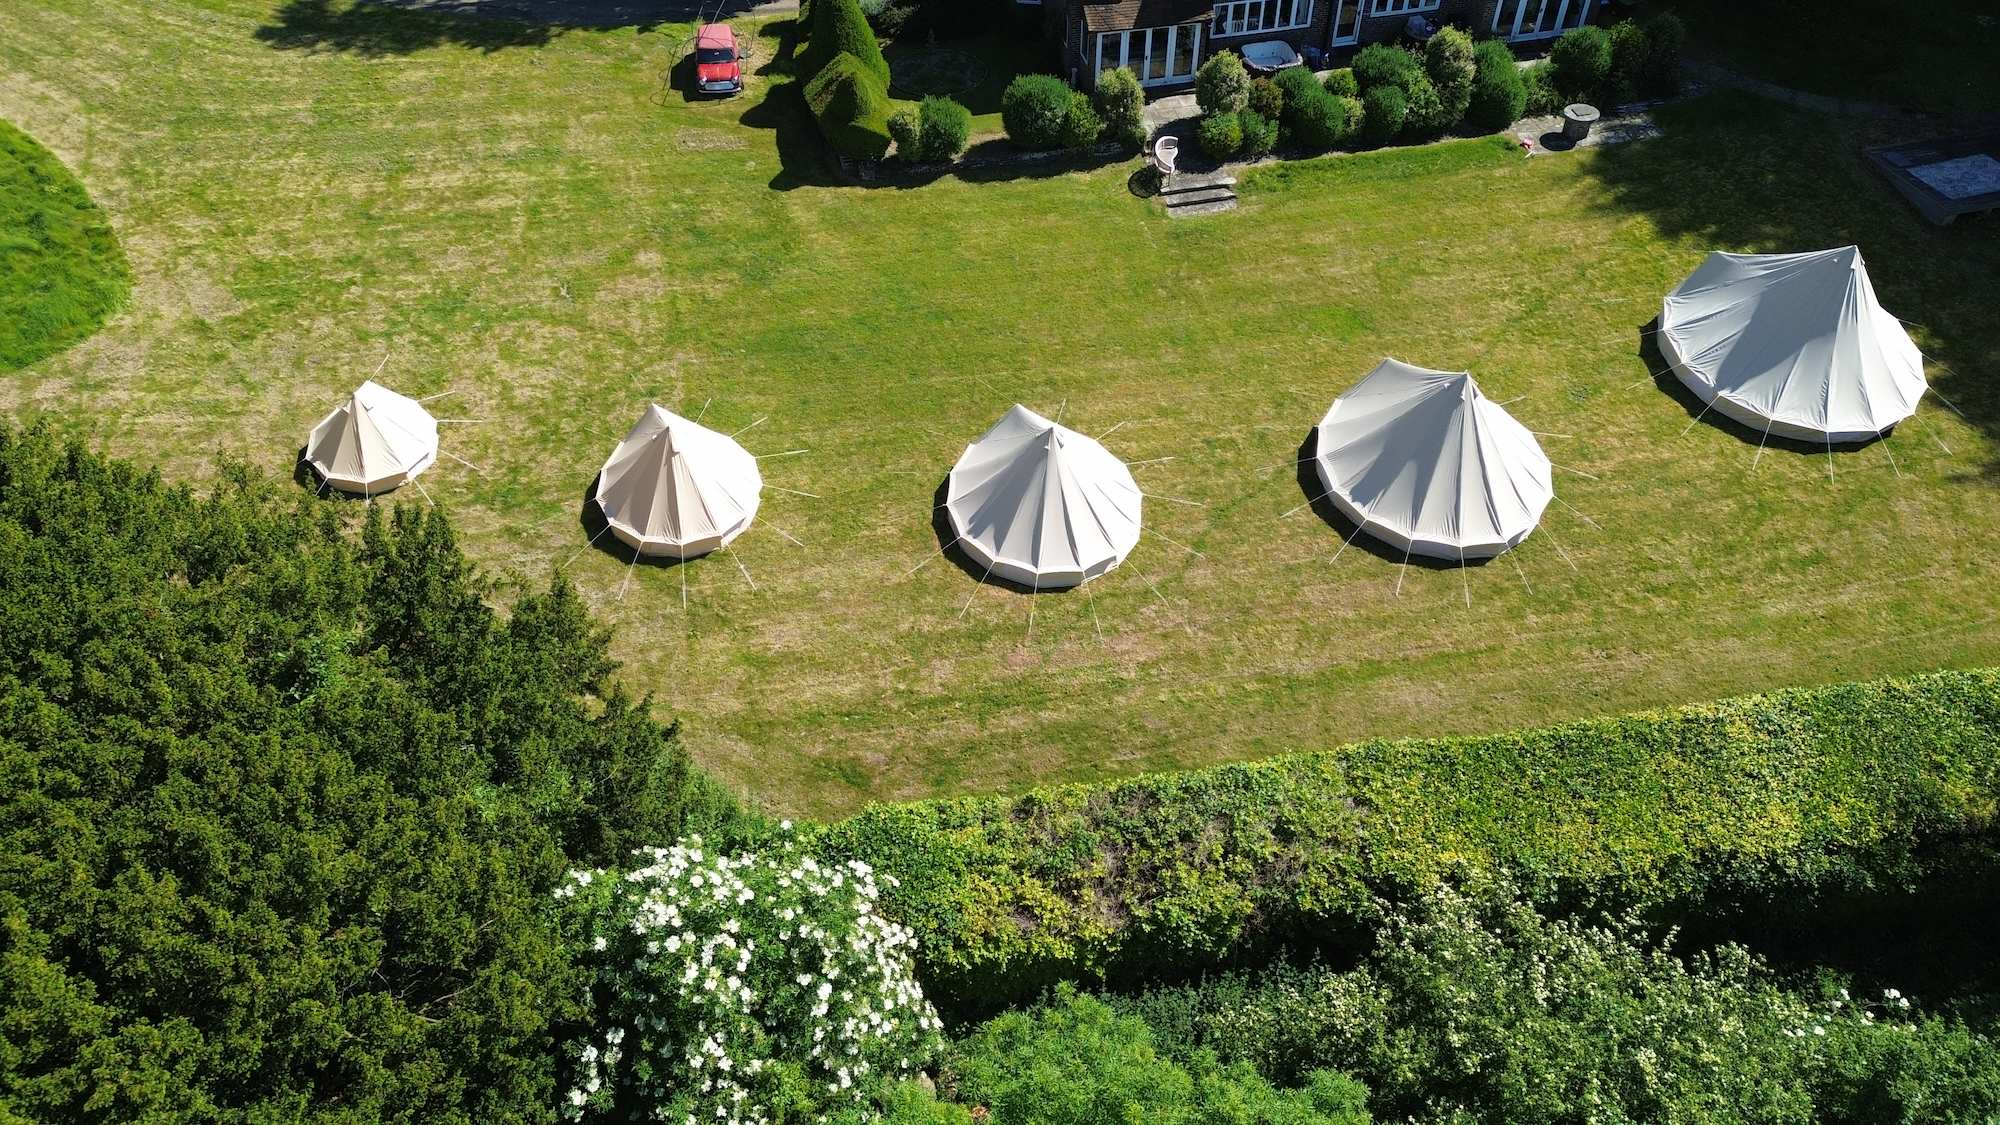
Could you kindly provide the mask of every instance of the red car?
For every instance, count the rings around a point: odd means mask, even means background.
[[[728,24],[715,23],[702,26],[695,38],[696,88],[699,93],[729,96],[743,91],[742,58],[734,31]]]

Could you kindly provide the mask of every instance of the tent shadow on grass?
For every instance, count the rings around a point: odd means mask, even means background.
[[[626,565],[643,565],[669,570],[696,561],[704,556],[682,558],[669,555],[648,555],[640,553],[609,531],[608,521],[596,500],[602,473],[593,476],[582,498],[579,515],[579,523],[586,536],[586,542],[594,549]]]
[[[1037,588],[992,573],[988,567],[972,557],[958,541],[957,533],[944,506],[948,491],[950,478],[948,472],[934,491],[931,521],[939,550],[949,562],[977,582],[1026,595],[1059,595],[1068,593],[1079,587]]]
[[[1639,329],[1639,357],[1653,375],[1654,385],[1680,407],[1691,421],[1698,419],[1703,426],[1710,426],[1754,448],[1762,444],[1766,452],[1781,451],[1803,455],[1827,455],[1830,450],[1835,453],[1859,451],[1875,444],[1896,431],[1894,425],[1882,434],[1858,441],[1825,443],[1784,437],[1774,434],[1769,435],[1711,408],[1675,374],[1657,344],[1659,318],[1655,318]]]
[[[1319,476],[1316,462],[1319,428],[1315,425],[1307,434],[1295,453],[1296,484],[1315,515],[1333,531],[1347,550],[1361,550],[1382,560],[1400,566],[1405,562],[1405,552],[1360,529],[1357,524],[1338,508],[1325,491],[1325,486]],[[1481,567],[1498,557],[1469,557],[1463,560],[1437,558],[1412,552],[1406,557],[1409,565],[1431,570],[1452,570]]]

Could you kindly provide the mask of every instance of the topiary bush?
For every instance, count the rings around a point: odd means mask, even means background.
[[[1640,92],[1640,82],[1647,65],[1647,56],[1650,44],[1641,26],[1628,18],[1613,24],[1608,31],[1611,50],[1611,65],[1597,96],[1607,108],[1638,100]]]
[[[1363,118],[1359,131],[1360,139],[1372,146],[1385,145],[1403,132],[1407,110],[1407,100],[1401,86],[1383,84],[1375,86],[1362,96]]]
[[[803,96],[829,146],[836,152],[854,159],[878,160],[887,153],[892,139],[889,127],[890,102],[885,90],[864,63],[850,54],[841,53],[828,62],[806,86]]]
[[[723,855],[694,837],[670,847],[641,849],[631,870],[579,870],[555,892],[565,906],[565,929],[591,976],[587,1027],[567,1046],[572,1075],[560,1108],[568,1120],[736,1120],[742,1111],[790,1111],[789,1120],[878,1109],[892,1083],[915,1076],[943,1050],[942,1025],[916,982],[910,958],[913,934],[878,913],[879,887],[873,870],[860,860],[826,865],[800,849],[788,825],[757,851]]]
[[[1667,96],[1678,92],[1681,84],[1680,71],[1686,32],[1682,22],[1671,10],[1649,17],[1643,25],[1647,41],[1646,60],[1640,76],[1639,86],[1642,93],[1655,97]]]
[[[808,80],[815,77],[839,55],[846,54],[857,60],[885,93],[890,83],[889,67],[858,0],[812,0],[810,11],[811,22],[807,41],[796,62],[796,71],[801,79]]]
[[[1352,61],[1350,70],[1363,97],[1371,90],[1383,87],[1405,87],[1412,77],[1423,73],[1423,68],[1417,56],[1409,51],[1388,44],[1376,43],[1361,48]]]
[[[1410,139],[1421,141],[1435,139],[1455,124],[1448,107],[1427,76],[1420,74],[1411,77],[1404,91],[1406,98],[1406,109],[1404,121],[1404,135]]]
[[[1119,67],[1105,72],[1099,76],[1096,91],[1096,106],[1103,123],[1104,135],[1128,151],[1144,149],[1148,138],[1144,120],[1144,93],[1139,78],[1130,68]]]
[[[917,107],[903,109],[890,118],[889,129],[896,142],[896,151],[899,158],[912,163],[940,163],[952,161],[965,150],[971,122],[970,112],[954,100],[939,96],[927,96]]]
[[[1352,132],[1359,115],[1357,99],[1336,97],[1317,90],[1313,90],[1288,106],[1285,127],[1294,146],[1316,151],[1329,149],[1345,141]]]
[[[1279,122],[1265,117],[1253,110],[1246,109],[1237,115],[1241,134],[1241,155],[1247,159],[1257,159],[1269,154],[1276,148],[1280,129]]]
[[[1476,71],[1467,108],[1465,122],[1484,132],[1494,132],[1505,129],[1525,112],[1528,100],[1527,89],[1513,55],[1503,41],[1486,39],[1475,47]]]
[[[1251,80],[1239,57],[1232,52],[1224,51],[1213,55],[1200,66],[1196,73],[1195,91],[1199,108],[1205,116],[1239,112],[1248,106]]]
[[[1438,30],[1428,42],[1424,52],[1425,71],[1443,105],[1443,115],[1447,120],[1446,129],[1456,126],[1465,116],[1469,104],[1476,68],[1473,43],[1469,35],[1459,28],[1447,26]]]
[[[1309,1075],[1304,1089],[1279,1091],[1247,1064],[1222,1066],[1211,1053],[1196,1050],[1182,1063],[1160,1056],[1144,1020],[1115,1012],[1103,1002],[1063,984],[1048,1003],[1031,1011],[1012,1011],[980,1026],[953,1049],[948,1065],[948,1083],[958,1100],[987,1107],[994,1122],[1032,1122],[1038,1125],[1101,1125],[1108,1122],[1257,1122],[1272,1125],[1367,1125],[1366,1088],[1353,1080],[1327,1070]]]
[[[1059,139],[1061,147],[1073,151],[1082,151],[1095,146],[1103,130],[1103,123],[1093,105],[1091,97],[1080,91],[1070,91],[1069,103]]]
[[[1031,150],[1044,150],[1058,147],[1062,144],[1065,125],[1070,115],[1072,90],[1060,79],[1050,75],[1031,74],[1018,76],[1009,83],[1002,96],[1002,123],[1009,140],[1018,147]]]
[[[1327,93],[1337,97],[1359,97],[1360,88],[1352,68],[1343,68],[1330,71],[1325,77],[1323,85]]]
[[[1251,111],[1270,121],[1276,121],[1282,118],[1285,96],[1279,86],[1270,78],[1259,77],[1252,82],[1247,107]],[[1290,68],[1284,73],[1304,68]]]
[[[1211,160],[1224,161],[1234,158],[1242,149],[1244,140],[1241,122],[1238,113],[1217,113],[1202,118],[1197,129],[1197,142],[1202,152]]]
[[[1551,49],[1548,61],[1551,82],[1561,98],[1570,101],[1594,99],[1599,96],[1611,71],[1612,53],[1610,36],[1603,28],[1587,24],[1564,33]]]

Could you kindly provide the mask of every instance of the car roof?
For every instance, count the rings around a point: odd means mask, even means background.
[[[696,35],[695,43],[697,47],[732,47],[736,44],[733,29],[727,24],[716,23],[703,26]]]

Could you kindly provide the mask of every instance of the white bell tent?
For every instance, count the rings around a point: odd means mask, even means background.
[[[1519,544],[1533,530],[1553,496],[1552,465],[1532,433],[1498,405],[1485,398],[1469,374],[1437,372],[1387,358],[1350,390],[1336,398],[1317,429],[1314,459],[1327,497],[1362,530],[1407,553],[1457,561],[1495,556]]]
[[[348,399],[322,419],[310,434],[305,457],[327,487],[367,496],[386,492],[417,476],[435,462],[439,449],[437,420],[418,402],[370,380],[360,385]]]
[[[751,524],[759,504],[763,484],[756,458],[730,437],[707,428],[656,405],[651,404],[602,466],[595,498],[613,534],[641,555],[693,558],[727,545]]]
[[[1750,255],[1715,252],[1664,300],[1658,335],[1659,349],[1683,383],[1714,410],[1766,435],[1828,444],[1869,440],[1913,414],[1926,388],[1922,356],[1897,319],[1879,306],[1857,246],[1806,253]]]
[[[1038,590],[1076,586],[1119,565],[1138,542],[1141,530],[1142,494],[1126,465],[1095,440],[1053,422],[1022,405],[1015,405],[959,458],[948,477],[945,506],[958,543],[991,574]]]

